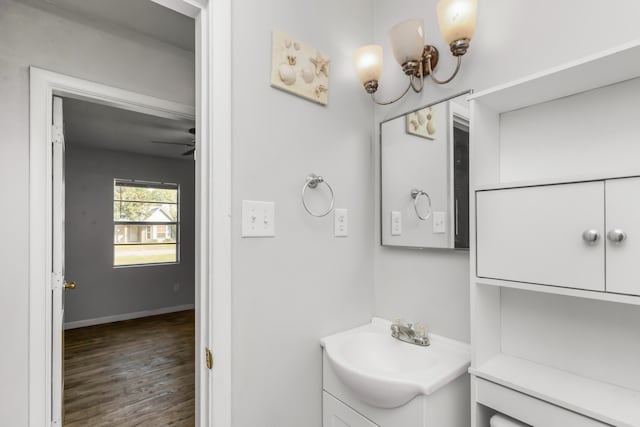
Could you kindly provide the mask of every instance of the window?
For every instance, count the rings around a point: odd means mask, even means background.
[[[169,263],[179,263],[179,186],[175,184],[146,182],[134,180],[114,179],[114,266],[124,266]]]

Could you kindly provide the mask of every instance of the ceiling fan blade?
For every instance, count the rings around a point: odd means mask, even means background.
[[[187,156],[193,154],[195,152],[195,148],[192,148],[192,149],[185,151],[187,152],[182,153],[183,156]]]
[[[189,147],[193,147],[194,143],[181,142],[163,141],[157,141],[153,140],[155,141],[149,141],[152,143],[159,144],[176,145]]]

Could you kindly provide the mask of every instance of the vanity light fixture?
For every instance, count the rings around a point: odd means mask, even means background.
[[[418,94],[423,90],[425,76],[429,75],[436,84],[446,84],[453,80],[459,71],[461,66],[462,56],[467,52],[472,38],[475,32],[476,22],[477,0],[440,0],[436,7],[438,16],[439,27],[445,41],[449,44],[452,55],[457,57],[457,65],[453,73],[448,79],[440,80],[433,75],[438,62],[439,52],[435,46],[424,43],[423,24],[422,20],[416,19],[408,20],[395,25],[390,31],[391,44],[394,56],[404,72],[409,78],[409,84],[402,94],[394,100],[385,102],[378,101],[375,97],[382,68],[382,47],[378,45],[369,45],[361,47],[354,52],[353,59],[358,76],[365,89],[371,96],[374,102],[380,105],[389,105],[401,99],[412,89]]]

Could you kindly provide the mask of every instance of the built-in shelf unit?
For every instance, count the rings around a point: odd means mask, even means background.
[[[558,193],[547,198],[548,193],[518,193],[518,198],[486,199],[486,203],[501,203],[513,215],[539,215],[536,204],[575,197],[558,210],[583,209],[603,225],[606,218],[605,182],[612,178],[640,176],[640,161],[626,161],[623,153],[602,160],[602,166],[584,171],[580,162],[595,164],[603,151],[611,125],[626,127],[623,131],[610,131],[616,147],[627,146],[635,154],[640,141],[640,121],[617,120],[608,114],[620,93],[625,93],[620,109],[637,109],[640,99],[640,40],[576,61],[471,95],[471,180],[473,191],[471,197],[471,263],[472,427],[488,427],[490,415],[498,411],[532,425],[551,426],[640,426],[640,377],[634,355],[640,348],[640,326],[628,320],[640,320],[640,295],[607,289],[605,230],[600,230],[600,255],[589,254],[591,261],[572,260],[572,246],[568,245],[556,254],[577,266],[594,267],[596,272],[580,276],[579,271],[564,271],[557,284],[535,269],[548,269],[549,253],[545,262],[537,262],[535,251],[521,251],[508,256],[512,271],[519,268],[515,263],[526,263],[529,275],[502,277],[495,272],[500,260],[478,251],[509,251],[508,234],[487,244],[486,228],[489,221],[479,222],[477,197],[480,192],[505,189],[557,187]],[[560,176],[562,165],[549,166],[550,178],[529,179],[526,173],[517,177],[517,165],[513,167],[513,146],[534,140],[525,124],[530,124],[533,116],[541,119],[540,126],[546,126],[549,139],[558,141],[540,143],[540,151],[549,150],[550,156],[562,149],[562,143],[577,145],[571,127],[581,126],[578,113],[598,100],[602,100],[603,118],[583,117],[584,126],[601,119],[593,131],[602,133],[602,143],[595,140],[585,143],[585,152],[575,152],[575,167],[567,161],[566,174]],[[593,198],[600,206],[573,206],[573,201],[583,201],[594,189],[602,192]],[[588,191],[575,195],[571,186],[565,194],[559,186],[588,183]],[[536,230],[528,230],[524,219],[520,233],[532,233],[531,242],[535,242]],[[576,283],[567,284],[562,280],[574,273]],[[640,207],[640,194],[627,195]],[[618,174],[614,172],[617,158],[624,166]],[[560,126],[563,111],[573,116]],[[595,329],[591,341],[587,340],[591,326]],[[543,250],[545,242],[541,242],[538,251]],[[636,97],[635,106],[628,97]],[[478,245],[478,236],[486,238]],[[494,221],[494,231],[500,224]]]

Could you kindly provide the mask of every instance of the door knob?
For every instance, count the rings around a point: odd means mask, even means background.
[[[613,243],[620,243],[626,240],[627,236],[625,232],[619,229],[611,229],[607,234],[607,239]]]
[[[582,237],[584,241],[590,244],[596,243],[599,239],[600,235],[598,231],[594,229],[588,229],[590,230],[586,230],[582,233]]]
[[[63,287],[66,289],[75,289],[76,285],[75,282],[71,281],[73,282],[64,282]]]

